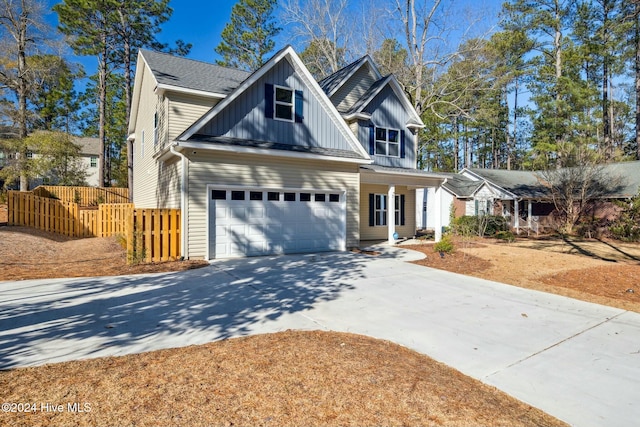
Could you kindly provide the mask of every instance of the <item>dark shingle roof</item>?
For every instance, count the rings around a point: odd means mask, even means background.
[[[80,146],[80,153],[87,155],[100,155],[100,139],[92,137],[74,137],[73,141],[76,145]]]
[[[619,179],[621,182],[619,188],[614,191],[614,197],[623,198],[632,197],[637,194],[640,189],[640,161],[631,161],[627,162],[613,163],[604,166],[604,172],[610,176],[614,180]]]
[[[351,73],[360,66],[360,64],[368,57],[365,56],[344,67],[332,74],[319,81],[319,84],[323,91],[328,94],[341,85],[346,78],[348,78]]]
[[[447,182],[443,184],[443,187],[447,189],[451,192],[458,197],[463,198],[468,198],[473,196],[473,195],[484,182],[485,181],[474,181],[464,176],[457,174],[447,174]]]
[[[224,94],[228,94],[247,78],[251,73],[212,64],[143,49],[141,52],[159,84],[171,85],[187,89]]]
[[[483,178],[485,180],[515,195],[520,198],[530,199],[541,198],[547,198],[551,196],[548,189],[542,182],[540,172],[532,171],[499,170],[491,169],[469,168],[468,170]]]
[[[346,150],[309,146],[295,145],[265,141],[216,136],[212,136],[197,134],[189,139],[189,142],[204,142],[228,146],[236,146],[254,148],[277,150],[311,154],[323,156],[344,158],[358,160],[368,160],[356,150]]]
[[[388,83],[390,76],[387,76],[380,79],[371,85],[367,90],[351,107],[348,111],[341,112],[341,113],[348,114],[355,113],[359,112],[366,107],[376,94],[378,93],[379,89]]]

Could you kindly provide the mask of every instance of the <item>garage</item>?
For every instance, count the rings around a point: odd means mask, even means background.
[[[209,185],[208,190],[208,236],[209,258],[226,258],[280,254],[346,250],[346,195],[344,191],[326,190],[219,187]]]

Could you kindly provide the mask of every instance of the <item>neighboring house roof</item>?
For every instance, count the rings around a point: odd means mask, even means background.
[[[484,183],[484,181],[475,181],[468,178],[464,176],[457,174],[446,174],[447,180],[443,185],[443,187],[454,195],[459,198],[471,198]]]
[[[99,138],[89,137],[76,137],[72,140],[75,144],[80,146],[80,153],[86,155],[99,156],[100,152],[100,142]]]
[[[551,195],[549,188],[544,185],[543,171],[521,171],[474,168],[465,168],[461,173],[467,172],[479,180],[484,181],[515,196],[519,199],[549,199]],[[623,198],[632,197],[637,194],[640,188],[640,161],[630,161],[602,165],[604,175],[608,177],[613,181],[621,181],[615,190],[607,196],[614,198]],[[463,187],[471,188],[474,181],[479,187],[482,183],[460,175],[458,179],[450,179],[444,186],[448,188],[460,187],[460,192],[464,194]],[[457,196],[462,197],[462,195],[452,190]]]
[[[534,171],[519,171],[490,169],[468,168],[467,171],[494,186],[504,190],[521,199],[545,199],[550,197],[549,189],[543,183],[540,178],[540,172]]]
[[[184,89],[196,91],[208,92],[212,94],[227,95],[233,91],[241,82],[252,74],[244,71],[167,54],[141,49],[140,53],[157,81],[159,88],[170,89]]]
[[[621,181],[619,187],[612,196],[618,198],[629,198],[635,196],[640,190],[640,161],[630,161],[628,162],[612,163],[604,166],[604,172],[610,176],[614,180],[620,179]]]

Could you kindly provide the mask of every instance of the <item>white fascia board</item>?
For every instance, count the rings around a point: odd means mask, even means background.
[[[142,82],[146,71],[148,70],[150,75],[155,79],[140,50],[137,55],[136,70],[133,89],[134,88],[129,119],[128,133],[131,134],[135,131],[135,125],[137,118],[141,94]]]
[[[357,112],[355,113],[345,114],[343,115],[343,119],[347,121],[356,119],[365,120],[370,120],[371,118],[371,114],[362,112]]]
[[[224,99],[227,95],[224,94],[200,90],[186,88],[178,86],[165,84],[157,84],[155,90],[159,95],[163,94],[168,91],[173,92],[186,94],[218,99]]]
[[[242,147],[231,145],[219,145],[200,142],[182,141],[178,141],[174,146],[176,151],[183,152],[187,150],[191,150],[195,151],[199,150],[208,151],[229,152],[243,154],[269,155],[275,157],[279,157],[305,159],[330,161],[359,164],[371,164],[373,160],[348,158],[331,156],[326,156],[310,153],[304,153],[282,150],[277,150],[255,147]]]

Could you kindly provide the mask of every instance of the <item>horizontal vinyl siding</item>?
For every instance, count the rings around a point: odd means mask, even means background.
[[[167,95],[168,101],[168,121],[169,141],[173,141],[183,132],[213,107],[218,101],[212,98],[202,97],[192,95],[178,94],[172,93]]]
[[[159,182],[157,196],[157,208],[163,208],[177,209],[181,208],[180,201],[181,167],[182,163],[180,157],[172,157],[166,162],[162,164],[159,176]]]
[[[369,66],[362,66],[337,92],[330,98],[339,111],[347,111],[353,106],[376,81],[376,77]]]
[[[388,194],[388,186],[384,185],[373,185],[363,184],[361,188],[360,199],[360,236],[361,240],[386,240],[388,237],[388,226],[369,226],[369,194]],[[397,195],[405,194],[405,226],[396,226],[396,231],[400,237],[411,237],[415,236],[416,228],[415,216],[416,212],[415,205],[416,201],[415,190],[410,190],[406,187],[400,186],[396,186],[395,193]],[[388,220],[393,217],[388,216]]]
[[[154,153],[154,117],[159,100],[154,91],[155,81],[145,66],[142,78],[140,99],[135,127],[135,140],[133,146],[133,193],[135,206],[141,208],[157,208],[156,194],[159,172],[157,163],[153,157]],[[140,150],[143,143],[143,131],[144,133],[144,156]]]
[[[189,258],[205,258],[207,251],[207,211],[208,195],[206,191],[207,184],[248,186],[275,188],[294,188],[332,190],[346,190],[347,228],[346,247],[357,247],[359,243],[359,174],[357,165],[322,161],[294,159],[280,159],[256,155],[240,155],[229,153],[209,153],[190,156],[189,170],[189,195],[188,208]]]

